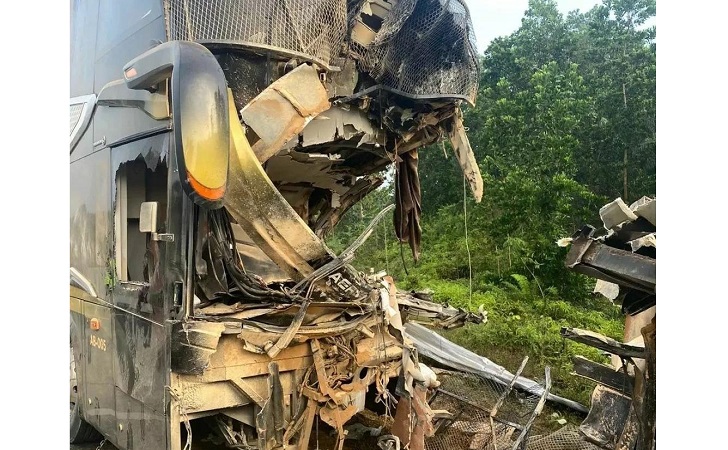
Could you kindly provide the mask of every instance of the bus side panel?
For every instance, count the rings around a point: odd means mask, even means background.
[[[82,316],[76,325],[83,330],[77,369],[78,383],[82,388],[84,396],[79,398],[84,418],[105,436],[115,436],[116,423],[113,391],[112,324],[110,308],[101,304],[108,298],[107,291],[112,281],[113,269],[110,257],[112,248],[111,215],[110,153],[109,149],[102,149],[70,163],[70,265],[91,285],[87,292],[78,296],[84,299],[80,302]],[[91,133],[87,132],[78,145],[91,146]],[[101,328],[92,332],[90,321],[96,318]]]
[[[166,383],[166,333],[163,325],[169,314],[165,309],[164,288],[170,282],[165,278],[163,261],[169,248],[175,244],[151,240],[147,234],[141,234],[146,243],[135,255],[144,257],[145,277],[117,282],[111,293],[112,302],[118,308],[114,317],[115,362],[114,371],[114,383],[121,391],[156,411],[162,411],[164,407],[164,387]],[[144,186],[133,189],[141,192],[132,196],[126,195],[127,216],[138,213],[142,201],[157,201],[166,214],[169,134],[161,134],[122,145],[112,150],[112,166],[116,177],[125,164],[133,163],[147,171],[147,177],[143,182]],[[132,108],[108,108],[108,119],[144,115],[139,110]],[[117,237],[117,253],[126,245],[128,265],[132,262],[128,238],[132,231],[128,230],[126,243],[123,237]],[[167,232],[165,214],[159,213],[158,226],[161,232]],[[99,118],[105,115],[107,108],[100,108]],[[119,255],[115,255],[117,265],[122,266]],[[120,224],[127,219],[122,218],[114,221]],[[150,178],[150,174],[156,172],[155,179]],[[117,200],[124,194],[114,195]],[[115,192],[120,188],[114,187]]]
[[[94,75],[94,65],[96,49],[96,42],[99,1],[72,0],[71,7],[71,24],[70,79],[71,83],[70,98],[93,93]]]
[[[128,0],[122,2],[112,1],[102,2],[99,11],[99,26],[95,69],[94,92],[98,93],[104,85],[111,81],[123,78],[123,66],[152,47],[154,42],[166,42],[166,27],[161,0]]]
[[[125,313],[116,311],[114,315],[115,356],[114,381],[119,391],[138,401],[143,402],[146,407],[160,412],[164,410],[165,387],[166,383],[165,364],[165,349],[166,333],[163,327]]]
[[[121,450],[141,450],[145,449],[162,450],[167,448],[166,435],[166,419],[162,411],[155,411],[146,405],[116,388],[115,393],[118,423],[116,445]]]
[[[70,304],[70,314],[71,324],[70,322],[71,344],[76,364],[75,368],[76,376],[77,401],[81,402],[80,406],[82,411],[87,398],[85,386],[85,357],[85,318],[83,314],[83,309],[82,300],[78,296],[73,294],[74,287],[71,287]]]
[[[113,276],[113,270],[109,265],[113,263],[110,257],[112,248],[111,207],[110,154],[109,149],[103,149],[70,164],[70,266],[76,269],[91,285],[99,298],[106,299],[107,287],[111,282],[110,276]],[[91,139],[91,133],[87,132],[79,145],[84,144]]]
[[[85,358],[85,375],[86,397],[83,407],[84,418],[106,437],[115,438],[117,425],[112,373],[113,373],[113,357],[111,308],[91,302],[83,302],[86,330],[86,336],[84,345],[86,353]],[[94,319],[101,326],[96,330],[92,329],[90,322]]]

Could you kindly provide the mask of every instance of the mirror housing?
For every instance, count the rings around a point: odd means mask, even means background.
[[[158,45],[124,65],[124,80],[129,89],[156,91],[160,83],[170,80],[171,106],[173,124],[174,148],[181,183],[185,192],[198,205],[212,209],[222,207],[227,184],[230,144],[227,86],[224,74],[212,53],[202,45],[185,41],[171,41]]]

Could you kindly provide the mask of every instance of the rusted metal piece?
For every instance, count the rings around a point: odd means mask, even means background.
[[[644,359],[645,355],[644,348],[622,343],[597,333],[586,330],[575,328],[562,327],[561,332],[562,337],[599,349],[614,355],[620,356],[624,358],[640,358]]]
[[[424,450],[424,443],[425,437],[429,437],[433,435],[435,431],[432,421],[433,414],[427,402],[427,388],[421,383],[416,382],[413,386],[413,392],[411,397],[405,396],[400,397],[392,427],[392,434],[398,437],[403,447],[413,450]]]
[[[322,353],[321,348],[317,339],[313,339],[310,343],[316,373],[319,384],[319,390],[324,396],[333,397],[332,392],[328,384],[328,379],[325,368],[325,364]]]
[[[318,405],[313,401],[309,400],[306,409],[304,413],[305,420],[302,427],[302,431],[298,441],[298,445],[297,450],[307,450],[313,425],[314,420],[318,411]]]
[[[471,189],[476,202],[481,202],[483,194],[483,179],[479,167],[468,138],[466,132],[462,119],[462,111],[458,107],[452,119],[451,129],[449,132],[449,137],[456,157],[466,179]]]
[[[242,119],[256,134],[261,139],[252,145],[252,149],[260,163],[264,163],[279,151],[287,141],[302,131],[308,122],[314,117],[330,107],[326,90],[319,78],[317,70],[313,66],[302,64],[270,85],[249,103],[242,108],[241,113]]]
[[[566,267],[580,273],[618,284],[622,286],[629,287],[650,293],[655,293],[656,275],[656,259],[644,256],[627,251],[607,246],[591,238],[594,228],[587,226],[575,235],[566,258]]]

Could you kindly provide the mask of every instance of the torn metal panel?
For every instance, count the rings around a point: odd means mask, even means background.
[[[416,294],[397,292],[397,301],[404,318],[407,322],[424,323],[445,329],[456,328],[465,325],[465,323],[475,323],[477,324],[486,322],[488,317],[483,314],[477,314],[447,305],[444,305],[416,297]]]
[[[347,193],[353,184],[355,177],[344,173],[332,173],[332,170],[337,163],[343,161],[338,154],[326,154],[306,153],[294,151],[284,151],[270,159],[266,165],[266,172],[269,177],[278,187],[281,192],[285,194],[287,186],[294,185],[297,189],[289,191],[293,193],[300,192],[309,187],[322,189],[333,192],[341,196]],[[302,218],[308,219],[308,214],[300,214]],[[308,204],[308,198],[305,203]]]
[[[304,64],[297,67],[271,84],[241,109],[241,116],[243,121],[261,139],[253,144],[252,149],[259,162],[263,163],[278,152],[286,142],[303,130],[307,123],[313,118],[330,107],[327,93],[319,78],[317,70],[312,66]]]
[[[586,227],[576,234],[566,258],[566,267],[581,273],[628,287],[632,287],[650,293],[655,293],[656,273],[656,260],[645,256],[607,246],[590,237],[594,228]]]
[[[579,427],[580,431],[588,441],[607,449],[613,449],[616,445],[619,437],[624,429],[630,409],[631,402],[630,398],[621,394],[617,391],[598,385],[592,393],[590,411],[586,418]]]
[[[476,202],[481,202],[483,194],[483,179],[476,159],[465,130],[462,119],[462,111],[458,108],[452,119],[451,129],[449,132],[449,137],[455,154],[459,164],[475,198]]]
[[[618,297],[620,289],[619,290],[619,285],[607,281],[601,280],[597,280],[593,292],[598,293],[610,300],[613,301]]]
[[[656,248],[656,233],[652,233],[647,235],[631,241],[629,243],[633,252],[637,252],[639,250],[644,247],[649,247]]]
[[[304,222],[270,181],[248,143],[240,124],[235,118],[236,114],[233,109],[231,113],[231,126],[232,146],[230,158],[228,193],[225,198],[225,207],[261,250],[293,279],[299,279],[313,272],[310,261],[319,260],[331,255],[329,251]]]
[[[334,105],[311,120],[296,137],[285,145],[283,149],[290,149],[296,147],[299,143],[304,148],[324,144],[334,143],[338,141],[349,141],[355,138],[354,143],[358,146],[365,144],[384,146],[385,142],[385,132],[375,126],[365,112],[360,109],[347,107],[343,105]]]
[[[502,367],[483,357],[455,344],[421,325],[414,323],[407,323],[405,326],[407,338],[411,340],[414,346],[420,354],[432,359],[446,366],[462,372],[475,374],[486,379],[495,381],[504,385],[508,384],[514,375]],[[543,392],[543,388],[534,381],[520,376],[514,385],[519,389],[540,396]],[[581,412],[588,411],[584,406],[578,403],[549,393],[548,399],[564,405]]]
[[[626,396],[631,397],[635,382],[633,377],[609,366],[591,361],[581,356],[576,355],[573,359],[574,369],[577,375],[581,376],[617,391]]]
[[[209,365],[211,356],[217,349],[218,342],[225,327],[220,323],[198,322],[191,321],[189,322],[177,322],[172,325],[171,338],[171,352],[172,356],[171,363],[172,370],[181,374],[201,374]]]
[[[350,208],[367,195],[383,184],[385,178],[378,176],[367,176],[359,179],[356,182],[346,193],[339,198],[339,204],[335,206],[332,202],[331,207],[326,208],[319,214],[313,227],[316,234],[321,237],[327,236]]]
[[[641,217],[649,221],[652,225],[656,226],[656,199],[645,196],[630,205],[630,209],[633,211],[636,216]]]
[[[434,415],[426,400],[427,396],[427,387],[421,383],[414,383],[413,390],[411,396],[402,396],[397,404],[397,408],[392,427],[392,434],[398,437],[403,447],[415,450],[424,450],[425,446],[425,438],[434,435],[434,431],[433,421]]]
[[[600,218],[601,218],[605,229],[609,230],[625,222],[630,222],[636,220],[638,217],[626,204],[621,198],[618,198],[599,209]]]
[[[566,338],[602,350],[611,354],[627,358],[645,358],[644,346],[636,346],[619,342],[600,334],[586,330],[575,328],[562,327],[561,331],[561,335]]]

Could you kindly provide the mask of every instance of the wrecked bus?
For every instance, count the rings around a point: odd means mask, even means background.
[[[228,0],[223,2],[180,0],[131,0],[123,2],[71,0],[70,197],[70,406],[70,443],[107,439],[120,449],[189,449],[192,444],[224,448],[308,448],[315,419],[337,430],[336,447],[342,449],[345,423],[372,401],[387,406],[415,404],[399,441],[421,440],[427,412],[420,399],[435,380],[406,339],[393,279],[383,274],[363,275],[349,265],[356,251],[372,231],[373,222],[345,252],[336,256],[323,241],[348,209],[383,183],[382,170],[395,165],[396,204],[380,213],[377,221],[394,209],[395,233],[418,255],[420,198],[416,153],[421,147],[448,139],[476,198],[482,196],[482,181],[462,124],[461,103],[474,103],[477,86],[477,62],[468,10],[461,0]]]

